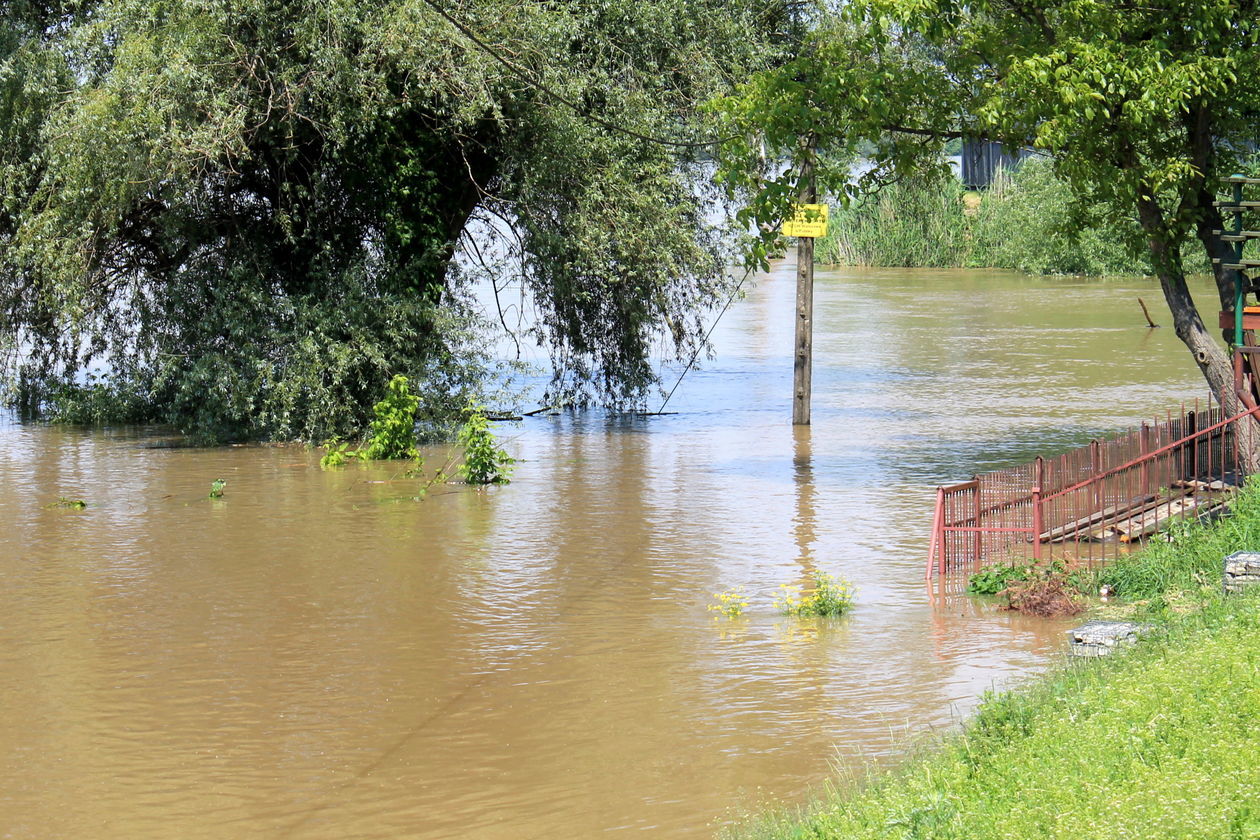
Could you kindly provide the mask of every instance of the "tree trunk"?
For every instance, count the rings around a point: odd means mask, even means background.
[[[1154,266],[1173,319],[1176,334],[1188,348],[1214,395],[1219,399],[1227,416],[1238,414],[1245,409],[1234,386],[1233,366],[1231,359],[1206,329],[1188,288],[1179,250],[1172,245],[1163,212],[1154,198],[1143,197],[1138,200],[1138,218],[1147,238]],[[1253,417],[1239,423],[1235,429],[1240,463],[1249,475],[1260,472],[1260,428]],[[1218,281],[1218,288],[1223,298],[1225,291]],[[1232,295],[1232,278],[1229,284]]]

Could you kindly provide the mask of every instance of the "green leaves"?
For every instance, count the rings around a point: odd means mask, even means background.
[[[493,434],[489,429],[488,422],[483,407],[473,404],[469,408],[469,416],[458,432],[458,441],[464,450],[464,457],[458,468],[459,473],[467,483],[476,485],[503,484],[509,483],[514,461],[503,448],[498,447]]]
[[[373,419],[368,429],[366,444],[361,451],[362,457],[372,460],[418,459],[419,455],[416,445],[416,412],[420,401],[410,390],[407,378],[398,374],[389,381],[384,399],[373,406]]]
[[[54,21],[37,6],[20,6],[16,24],[0,33],[0,331],[32,352],[0,373],[8,381],[20,366],[32,399],[48,401],[53,383],[71,381],[88,364],[106,364],[121,390],[147,401],[143,413],[213,437],[260,436],[321,438],[358,431],[389,377],[400,372],[424,384],[424,405],[454,413],[485,368],[465,328],[478,321],[464,301],[486,252],[501,256],[493,280],[517,280],[538,315],[535,335],[557,358],[557,393],[636,401],[656,379],[650,358],[658,345],[686,357],[702,344],[701,314],[726,288],[724,244],[712,216],[696,150],[663,148],[635,135],[691,140],[712,130],[696,106],[778,55],[764,37],[782,24],[787,3],[656,0],[632,4],[478,1],[451,5],[476,42],[420,0],[376,3],[251,0],[238,2],[104,0],[64,8]]]

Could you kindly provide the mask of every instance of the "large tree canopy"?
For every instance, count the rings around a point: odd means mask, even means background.
[[[1218,394],[1230,388],[1230,366],[1218,343],[1212,339],[1191,298],[1181,260],[1182,245],[1196,237],[1210,258],[1228,255],[1214,231],[1223,225],[1214,203],[1219,178],[1243,167],[1260,135],[1260,15],[1256,3],[1237,0],[1152,0],[1140,3],[1087,0],[856,0],[819,28],[798,58],[783,68],[758,74],[720,106],[734,139],[723,147],[723,175],[732,188],[752,195],[746,214],[768,230],[783,216],[796,189],[792,169],[775,179],[763,171],[764,152],[800,161],[803,148],[818,149],[820,178],[835,193],[850,190],[848,160],[860,142],[875,142],[875,168],[865,177],[869,184],[941,166],[940,143],[946,138],[975,136],[1042,150],[1086,205],[1100,202],[1133,223],[1134,240],[1148,247],[1180,336]],[[1221,305],[1233,308],[1234,272],[1215,269]],[[768,232],[754,257],[775,246]]]
[[[703,339],[698,319],[727,283],[718,233],[706,221],[698,158],[705,131],[695,106],[774,61],[775,35],[790,23],[790,4],[756,0],[646,0],[642,2],[511,0],[108,0],[69,2],[0,1],[0,333],[9,392],[31,405],[72,397],[91,414],[103,396],[110,410],[222,435],[313,437],[350,432],[394,372],[420,379],[430,404],[453,403],[476,376],[475,348],[460,319],[461,278],[451,259],[473,219],[497,216],[538,312],[537,337],[559,363],[559,387],[582,388],[612,400],[634,399],[654,380],[649,353],[657,342],[688,356]],[[108,384],[83,389],[84,371],[104,364]]]

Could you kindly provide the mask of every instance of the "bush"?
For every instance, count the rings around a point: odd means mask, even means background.
[[[407,377],[398,374],[390,380],[385,398],[373,406],[373,418],[369,426],[366,443],[360,457],[371,460],[419,459],[416,443],[416,413],[420,400],[410,392]]]
[[[999,593],[1007,598],[1009,609],[1029,615],[1046,618],[1070,616],[1083,612],[1085,608],[1080,592],[1063,567],[1056,563],[1043,567],[1030,567],[1023,576],[1013,580]]]
[[[503,449],[498,447],[493,434],[489,429],[488,420],[482,407],[474,404],[470,408],[469,417],[459,431],[458,440],[464,451],[464,459],[458,470],[467,483],[481,485],[510,483],[511,465],[516,462]]]

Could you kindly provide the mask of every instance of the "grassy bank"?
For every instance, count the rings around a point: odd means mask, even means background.
[[[1250,486],[1231,518],[1209,527],[1184,528],[1171,543],[1158,545],[1105,571],[1100,577],[1136,599],[1120,608],[1158,622],[1158,630],[1135,649],[1104,659],[1066,665],[1021,691],[990,696],[962,732],[893,772],[850,790],[832,793],[803,814],[769,818],[733,833],[744,838],[1071,838],[1260,838],[1260,596],[1220,596],[1220,558],[1236,549],[1260,547],[1260,486]]]
[[[1112,275],[1150,275],[1150,262],[1134,221],[1108,215],[1099,207],[1081,206],[1044,160],[1030,159],[1014,175],[1001,175],[988,191],[968,193],[956,178],[902,181],[888,186],[878,194],[834,210],[828,236],[817,242],[817,261],[830,264],[918,267],[993,267],[1037,274]],[[1200,249],[1189,248],[1186,255],[1188,269],[1207,271]]]

